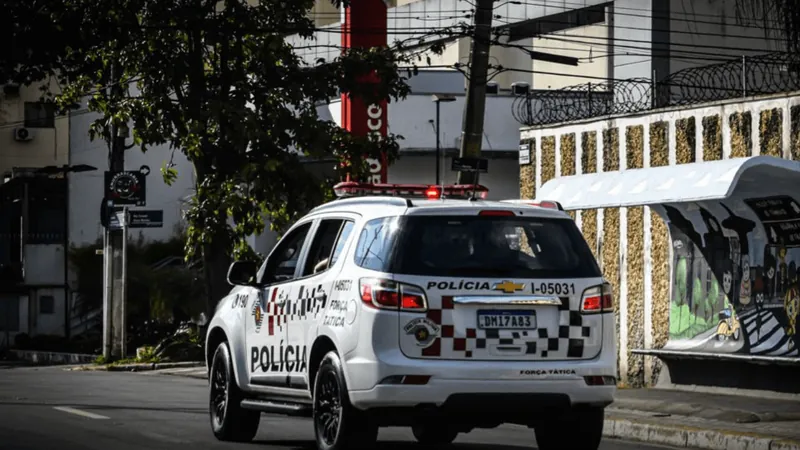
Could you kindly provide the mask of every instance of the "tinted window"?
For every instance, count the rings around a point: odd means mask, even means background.
[[[352,222],[339,219],[326,219],[321,221],[310,249],[303,275],[305,276],[322,271],[332,266],[338,257],[338,255],[352,228]]]
[[[331,267],[338,260],[352,232],[354,225],[353,221],[346,221],[343,226],[338,238],[332,255],[331,256]]]
[[[419,275],[445,276],[543,278],[598,277],[601,273],[588,246],[574,223],[567,219],[525,218],[520,217],[438,216],[411,216],[403,218],[397,254],[391,271],[395,273]]]
[[[355,263],[361,267],[373,270],[386,272],[389,268],[389,264],[401,221],[401,217],[388,217],[386,218],[374,219],[366,223],[360,234],[355,253]]]
[[[286,235],[278,244],[275,249],[267,260],[262,281],[268,283],[288,281],[295,278],[296,269],[301,251],[307,235],[310,229],[311,222],[299,226]]]

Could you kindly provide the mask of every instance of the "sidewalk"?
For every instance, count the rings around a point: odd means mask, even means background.
[[[713,394],[656,389],[620,389],[614,404],[607,408],[605,430],[606,438],[614,438],[693,449],[720,450],[744,449],[749,450],[800,450],[800,401],[771,399],[759,397]],[[156,370],[142,373],[149,375],[166,375],[181,376],[207,380],[206,367]]]
[[[682,447],[715,450],[731,449],[768,450],[800,449],[800,401],[774,399],[755,397],[653,389],[619,389],[616,402],[607,409],[606,435],[612,437]]]

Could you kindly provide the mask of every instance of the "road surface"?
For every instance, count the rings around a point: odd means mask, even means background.
[[[261,445],[223,443],[216,440],[210,431],[206,400],[207,383],[203,380],[173,376],[136,373],[69,371],[57,367],[39,368],[24,367],[0,370],[0,447],[4,450],[62,450],[219,449],[309,450],[313,449],[312,426],[308,419],[264,415],[255,442]],[[534,432],[521,427],[505,426],[490,430],[478,430],[459,436],[453,449],[472,450],[511,450],[534,449]],[[381,449],[390,450],[419,449],[409,430],[401,428],[382,429],[379,436]],[[602,450],[662,450],[666,448],[608,440],[602,445]]]

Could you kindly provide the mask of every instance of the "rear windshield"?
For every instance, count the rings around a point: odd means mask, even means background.
[[[600,277],[601,272],[586,242],[573,221],[566,219],[490,216],[403,216],[374,219],[366,224],[360,235],[355,254],[356,264],[369,269],[399,274],[439,276],[545,278]]]

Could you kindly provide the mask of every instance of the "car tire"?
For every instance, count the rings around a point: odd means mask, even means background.
[[[598,407],[588,407],[574,410],[561,417],[540,423],[534,426],[537,444],[539,450],[573,449],[578,450],[596,450],[601,443],[604,423],[604,408]]]
[[[450,444],[456,439],[459,433],[455,430],[446,426],[446,424],[433,424],[429,425],[419,424],[412,425],[412,432],[417,442],[423,445],[442,446]]]
[[[316,443],[319,450],[370,449],[374,448],[377,440],[378,426],[370,421],[368,415],[352,406],[349,399],[348,390],[339,355],[332,350],[323,357],[315,378],[313,397],[313,420]]]
[[[209,414],[213,433],[218,440],[236,442],[250,442],[255,436],[259,427],[261,412],[243,409],[240,404],[245,395],[239,388],[235,379],[229,347],[227,342],[222,342],[215,351],[209,373]]]

